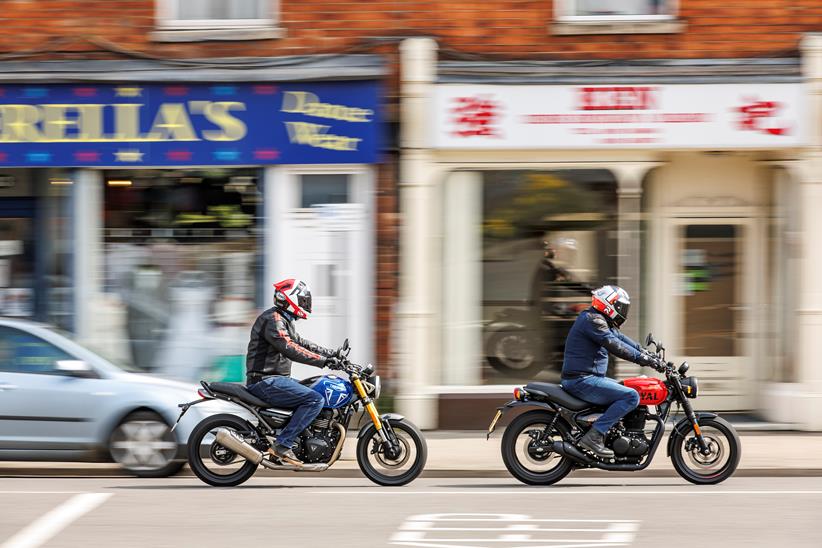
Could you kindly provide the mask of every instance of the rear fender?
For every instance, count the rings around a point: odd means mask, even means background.
[[[531,400],[523,401],[513,400],[496,409],[500,414],[499,418],[493,422],[486,435],[486,439],[489,439],[496,427],[497,422],[509,409],[517,407],[530,407],[545,410],[554,413],[560,412],[560,420],[564,420],[565,418],[561,408],[552,405],[548,403]]]
[[[667,456],[671,456],[672,451],[675,440],[677,437],[682,436],[690,429],[690,423],[686,416],[674,425],[673,430],[670,435],[667,446]],[[717,414],[709,412],[695,412],[698,424],[703,419],[711,419],[719,416]]]

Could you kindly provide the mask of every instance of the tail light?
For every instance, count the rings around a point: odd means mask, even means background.
[[[514,389],[513,394],[514,399],[518,401],[525,401],[527,396],[527,392],[522,388],[518,387]]]

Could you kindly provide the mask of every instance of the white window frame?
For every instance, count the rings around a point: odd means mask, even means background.
[[[253,19],[178,19],[178,4],[186,0],[156,0],[156,22],[158,29],[167,30],[196,30],[242,28],[270,28],[277,25],[279,10],[279,0],[257,0],[262,12],[269,17]]]
[[[666,0],[672,7],[671,14],[649,14],[645,15],[641,14],[629,15],[575,15],[576,11],[577,0],[554,0],[555,18],[556,21],[566,23],[607,22],[619,23],[620,22],[638,22],[671,21],[677,18],[679,11],[679,0]]]

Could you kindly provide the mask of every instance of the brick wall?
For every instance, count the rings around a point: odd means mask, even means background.
[[[81,36],[94,35],[126,48],[164,57],[185,57],[250,55],[269,56],[342,51],[362,44],[362,38],[427,34],[437,37],[443,49],[508,58],[654,58],[780,56],[795,54],[800,34],[822,30],[822,1],[813,0],[680,0],[680,14],[687,27],[680,34],[630,35],[555,36],[548,30],[553,17],[553,0],[442,1],[436,0],[355,1],[351,0],[280,0],[281,26],[287,30],[285,38],[247,42],[159,43],[151,41],[149,34],[154,28],[154,0],[3,0],[0,12],[0,54],[34,49],[55,49],[68,56],[74,51],[103,57],[98,47],[83,41]],[[63,37],[50,48],[47,41]]]

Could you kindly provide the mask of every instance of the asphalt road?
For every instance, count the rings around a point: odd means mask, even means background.
[[[423,478],[403,488],[380,488],[364,480],[295,475],[287,478],[254,478],[242,487],[226,489],[211,488],[190,477],[150,480],[117,477],[99,478],[1,478],[0,488],[0,548],[103,546],[131,547],[274,546],[356,547],[425,546],[433,548],[645,546],[732,547],[771,546],[822,547],[822,478],[733,478],[718,486],[695,487],[678,478],[614,478],[571,476],[553,488],[526,487],[511,479]]]

